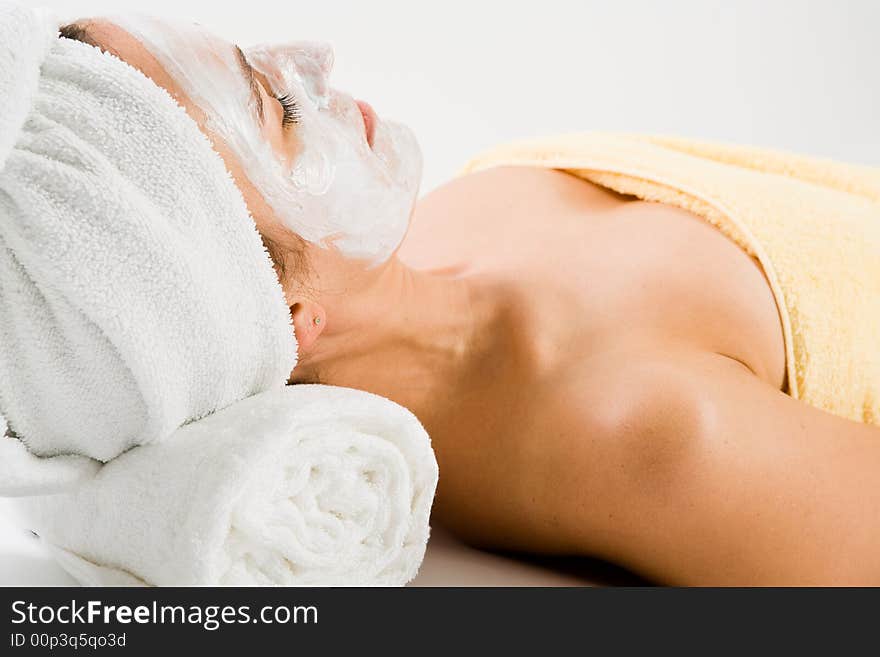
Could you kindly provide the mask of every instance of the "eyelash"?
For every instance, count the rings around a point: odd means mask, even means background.
[[[290,93],[276,96],[276,99],[282,107],[283,111],[282,126],[286,127],[287,126],[298,123],[300,118],[300,112],[299,107],[294,97]]]

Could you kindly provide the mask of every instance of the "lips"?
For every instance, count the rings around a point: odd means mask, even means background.
[[[366,138],[368,144],[371,148],[373,147],[375,132],[377,121],[377,116],[374,110],[366,101],[360,100],[356,100],[356,103],[361,113],[363,119]]]

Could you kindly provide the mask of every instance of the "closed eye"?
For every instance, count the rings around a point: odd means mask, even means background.
[[[288,127],[299,122],[300,118],[300,112],[299,107],[293,95],[289,93],[281,95],[275,97],[281,106],[283,111],[282,122],[282,127]]]

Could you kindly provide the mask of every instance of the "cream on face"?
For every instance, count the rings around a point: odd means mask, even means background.
[[[326,81],[334,60],[329,46],[307,42],[245,48],[246,60],[268,85],[268,92],[287,106],[289,114],[284,126],[267,125],[277,114],[266,111],[262,122],[236,47],[195,25],[180,24],[154,18],[126,16],[110,19],[140,41],[207,117],[208,128],[224,140],[239,159],[250,180],[286,226],[310,242],[338,248],[344,255],[377,264],[386,260],[401,242],[409,223],[421,174],[421,153],[413,134],[404,125],[375,119],[367,109],[367,122],[375,124],[368,142],[362,109],[352,97],[329,87]]]

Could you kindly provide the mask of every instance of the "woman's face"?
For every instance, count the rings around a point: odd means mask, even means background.
[[[328,76],[333,66],[333,53],[328,45],[304,42],[257,46],[241,49],[193,24],[180,24],[147,17],[114,17],[108,20],[136,39],[154,57],[174,83],[202,113],[206,129],[221,139],[238,161],[247,178],[282,224],[311,243],[336,247],[345,256],[377,264],[387,259],[403,239],[413,209],[421,173],[421,153],[410,130],[399,124],[379,119],[368,105],[328,86]]]

